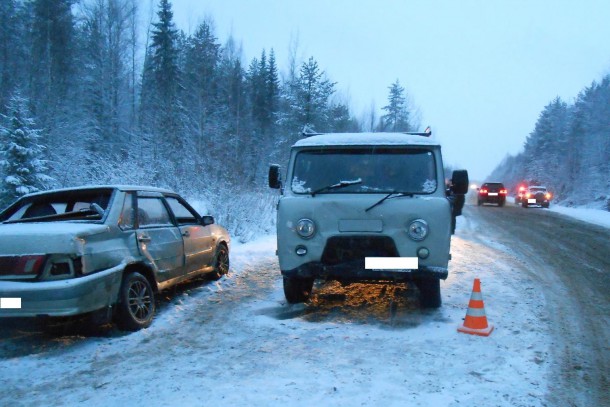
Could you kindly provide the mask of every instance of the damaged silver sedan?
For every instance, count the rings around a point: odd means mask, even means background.
[[[0,213],[0,297],[5,305],[0,308],[0,317],[70,316],[90,313],[103,316],[102,320],[114,320],[120,329],[136,330],[150,326],[156,307],[155,297],[159,291],[197,276],[207,275],[217,280],[229,271],[229,233],[215,222],[212,216],[201,216],[179,195],[169,190],[147,187],[121,186],[100,186],[57,190],[26,195]]]

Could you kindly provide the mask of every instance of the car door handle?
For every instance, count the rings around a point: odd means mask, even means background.
[[[142,235],[138,236],[138,241],[143,242],[150,242],[151,240],[150,236],[146,235]]]
[[[186,237],[190,237],[190,232],[188,230],[184,230],[186,231],[182,232],[182,236]]]

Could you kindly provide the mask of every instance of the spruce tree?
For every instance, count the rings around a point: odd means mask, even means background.
[[[7,109],[8,114],[2,116],[2,123],[0,127],[0,163],[3,168],[3,176],[0,196],[3,206],[23,195],[45,189],[49,186],[53,179],[46,174],[47,170],[43,156],[44,146],[39,144],[40,136],[40,130],[35,128],[35,123],[27,107],[28,101],[20,96],[18,91],[10,99]]]
[[[389,88],[388,104],[382,108],[387,113],[381,117],[381,131],[410,131],[409,114],[405,93],[405,89],[401,86],[398,79]]]
[[[291,107],[293,110],[301,127],[311,130],[325,130],[329,125],[329,98],[334,92],[335,83],[330,81],[326,76],[325,72],[321,70],[312,56],[308,61],[303,63],[300,70],[300,74],[296,83],[296,97]]]

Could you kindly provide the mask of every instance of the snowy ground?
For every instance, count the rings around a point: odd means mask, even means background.
[[[545,406],[552,364],[550,332],[541,287],[524,272],[509,248],[493,241],[483,242],[475,237],[478,220],[461,216],[452,244],[453,259],[450,265],[450,277],[442,283],[443,307],[436,311],[420,310],[412,290],[386,289],[378,285],[362,288],[364,295],[354,295],[353,288],[319,287],[311,305],[286,305],[275,255],[275,236],[233,246],[231,273],[218,282],[194,285],[166,299],[150,329],[124,334],[113,329],[98,335],[53,336],[41,338],[22,328],[0,346],[0,379],[3,384],[0,405],[120,405],[292,405],[509,406]],[[474,278],[480,278],[487,316],[496,329],[488,338],[457,333],[466,312]]]
[[[585,207],[569,207],[554,205],[552,202],[548,210],[559,213],[577,219],[587,222],[610,228],[610,212],[598,209],[594,209]],[[514,205],[514,198],[509,196],[508,201]]]

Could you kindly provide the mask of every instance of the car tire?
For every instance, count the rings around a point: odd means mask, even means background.
[[[211,275],[211,279],[215,280],[219,280],[222,276],[228,274],[230,264],[228,247],[224,244],[220,244],[216,250],[215,258],[214,263],[214,269]]]
[[[482,201],[480,200],[478,200],[477,203],[478,206],[481,206],[482,205]]]
[[[500,201],[498,205],[499,207],[503,207],[505,204],[505,202],[504,201]]]
[[[551,204],[543,204],[542,206],[543,208],[547,208],[548,209],[550,205]]]
[[[435,278],[423,278],[416,281],[416,284],[420,292],[420,304],[422,308],[438,308],[442,305],[440,286],[440,280]]]
[[[286,299],[290,304],[302,303],[308,300],[311,294],[313,288],[313,284],[314,280],[311,278],[295,278],[283,277],[283,283],[284,291]]]
[[[523,208],[527,208],[528,207],[528,203],[525,201],[523,201],[521,205],[522,205]]]
[[[115,321],[119,329],[129,331],[136,331],[150,326],[156,310],[156,301],[155,294],[150,283],[147,278],[138,272],[129,272],[124,275],[122,284],[119,293],[119,301],[117,305],[117,312]]]

